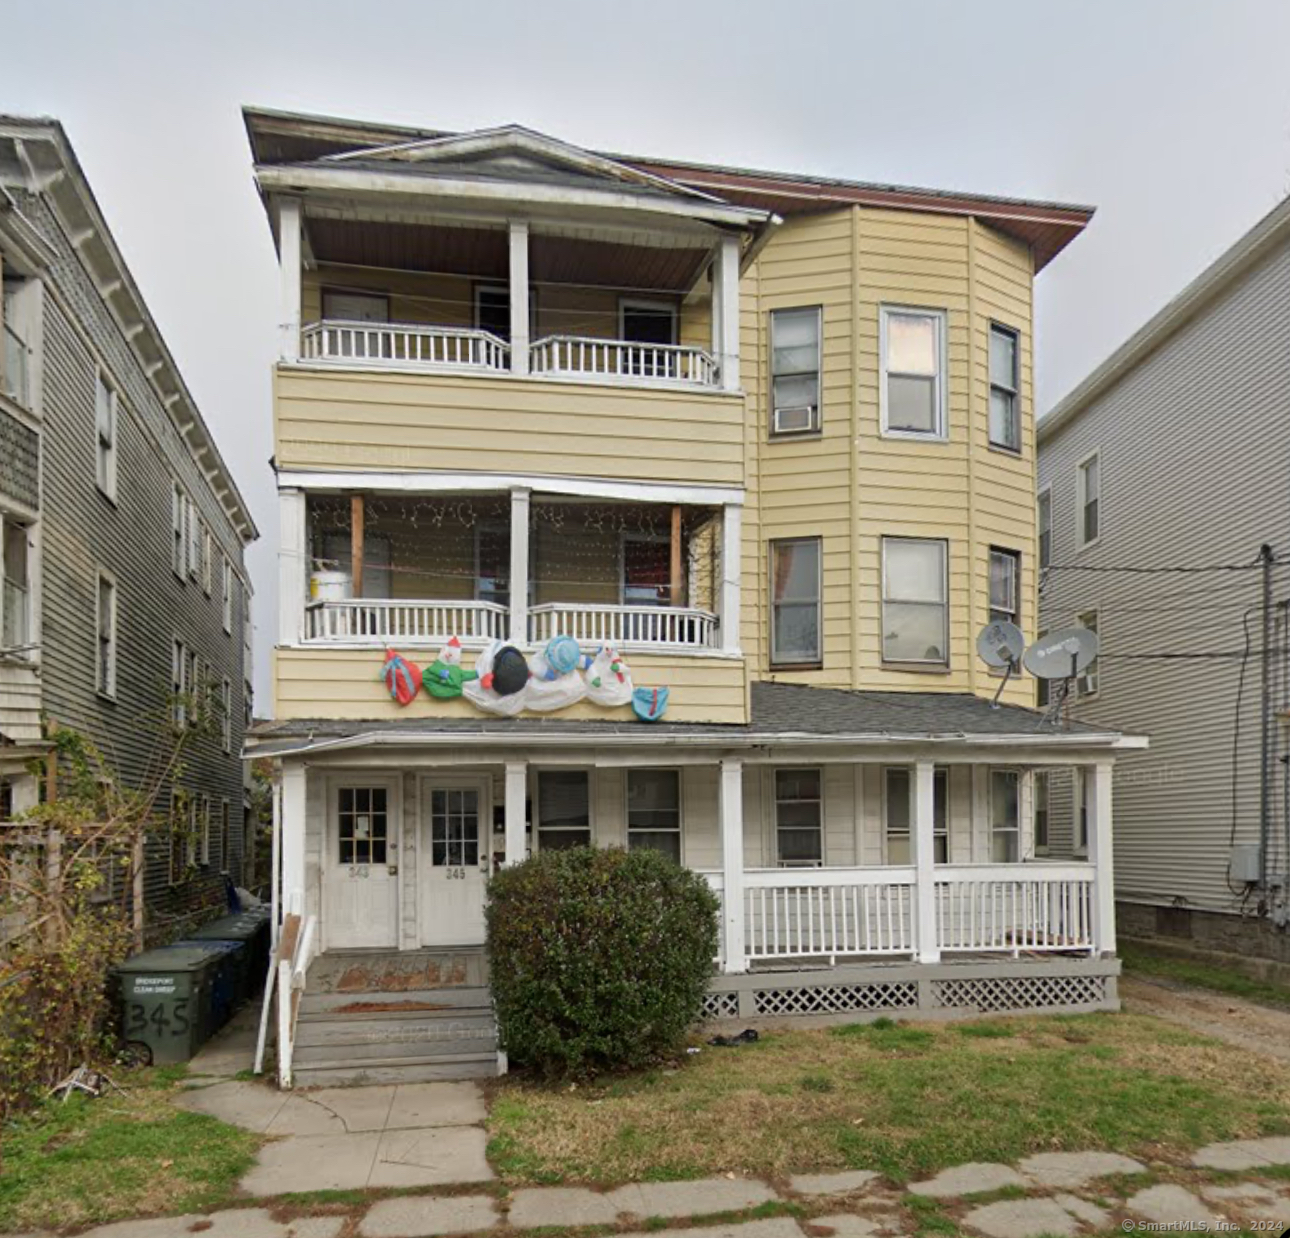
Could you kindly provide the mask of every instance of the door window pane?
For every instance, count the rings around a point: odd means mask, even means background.
[[[435,866],[477,866],[479,858],[479,792],[472,788],[435,788],[431,795],[432,861]]]
[[[629,848],[648,847],[661,851],[677,862],[681,862],[680,774],[674,770],[631,770],[627,772],[627,819]]]
[[[338,861],[345,865],[387,864],[388,830],[387,791],[385,787],[354,786],[340,788],[338,794]]]
[[[591,845],[589,806],[589,775],[585,770],[568,771],[541,771],[538,775],[538,812],[539,846],[543,849],[556,849]]]
[[[783,664],[819,662],[821,655],[820,622],[820,539],[812,539],[771,542],[772,578],[772,662]]]
[[[940,541],[886,538],[883,543],[884,596],[883,601],[883,656],[885,660],[945,663],[948,659],[948,620],[946,598],[946,544]]]
[[[913,862],[910,838],[913,816],[912,792],[914,771],[907,767],[891,767],[885,770],[884,807],[886,818],[887,852],[886,863],[893,865],[905,865]],[[934,770],[933,831],[933,859],[935,863],[948,863],[948,770],[938,767]]]
[[[822,838],[822,798],[821,775],[819,769],[775,770],[777,857],[779,865],[796,866],[821,864],[823,859]]]
[[[992,835],[991,859],[996,863],[1016,863],[1019,857],[1019,777],[1016,771],[1006,770],[992,770],[991,774],[990,791]]]

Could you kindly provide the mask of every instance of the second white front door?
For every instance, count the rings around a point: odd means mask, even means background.
[[[425,946],[470,946],[483,944],[485,937],[484,906],[492,812],[488,780],[431,779],[422,784],[421,890],[421,939]]]

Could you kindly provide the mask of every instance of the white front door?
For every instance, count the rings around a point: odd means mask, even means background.
[[[420,881],[422,943],[427,946],[462,946],[483,944],[485,939],[484,906],[492,812],[490,786],[488,780],[431,778],[424,781],[421,788],[422,826]]]
[[[401,812],[398,778],[336,777],[328,783],[328,821],[322,913],[325,946],[332,949],[397,946],[399,826]]]

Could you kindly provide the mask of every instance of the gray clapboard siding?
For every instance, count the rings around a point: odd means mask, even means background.
[[[203,472],[166,411],[56,217],[41,197],[17,192],[23,212],[55,246],[59,256],[46,273],[38,346],[41,354],[41,705],[48,718],[87,733],[130,786],[146,781],[166,743],[160,732],[171,690],[172,640],[182,638],[211,668],[215,685],[227,676],[232,690],[232,743],[225,754],[219,735],[199,741],[185,753],[179,785],[211,799],[211,879],[223,866],[240,875],[243,849],[243,771],[240,759],[245,710],[241,587],[246,578],[241,543]],[[177,478],[195,502],[218,547],[208,596],[199,582],[180,580],[171,569],[172,485]],[[117,690],[111,701],[95,691],[96,637],[94,623],[98,570],[106,570],[116,580],[118,625]],[[95,478],[95,374],[101,367],[118,393],[117,495],[114,503],[99,491]],[[168,890],[169,842],[160,835],[150,842],[146,888],[149,905],[178,911]],[[231,632],[224,632],[220,567],[222,556],[232,560],[238,580]],[[220,856],[220,805],[226,799],[230,809],[230,855]]]
[[[1240,708],[1233,835],[1233,747],[1241,669],[1240,659],[1134,660],[1128,654],[1224,652],[1243,649],[1243,616],[1260,601],[1258,572],[1142,575],[1061,570],[1061,566],[1206,565],[1253,561],[1263,542],[1290,558],[1290,450],[1286,423],[1290,400],[1290,246],[1274,251],[1084,409],[1040,442],[1039,487],[1052,489],[1054,564],[1041,593],[1041,624],[1048,630],[1070,623],[1082,611],[1097,609],[1104,652],[1097,695],[1076,706],[1075,717],[1151,736],[1150,751],[1122,756],[1114,776],[1116,885],[1119,898],[1232,911],[1241,905],[1226,881],[1232,843],[1255,843],[1259,835],[1260,663],[1249,658]],[[1099,450],[1102,480],[1100,541],[1080,551],[1076,536],[1076,466],[1094,450]],[[1054,851],[1070,848],[1071,804],[1068,780],[1053,779]],[[1290,572],[1282,567],[1274,580],[1277,600],[1290,596]],[[1282,769],[1277,767],[1277,834],[1283,829],[1280,810]],[[1260,647],[1260,618],[1250,614],[1253,647]],[[1272,859],[1284,869],[1284,847]]]

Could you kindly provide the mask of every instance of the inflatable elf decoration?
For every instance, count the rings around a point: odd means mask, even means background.
[[[424,672],[423,681],[426,691],[432,696],[439,699],[451,699],[462,695],[464,683],[478,678],[474,671],[466,671],[461,667],[462,651],[459,639],[454,635],[443,648],[435,662]]]

